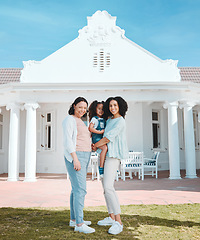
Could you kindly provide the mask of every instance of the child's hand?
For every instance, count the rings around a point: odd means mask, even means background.
[[[102,134],[104,133],[104,129],[100,131],[99,130],[100,134]]]
[[[96,148],[94,144],[92,144],[92,150],[95,151],[97,150],[97,146]]]

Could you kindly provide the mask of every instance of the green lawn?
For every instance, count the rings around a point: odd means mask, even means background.
[[[73,229],[68,226],[69,216],[69,208],[63,208],[0,208],[0,239],[5,240],[10,239],[21,240],[52,239],[50,240],[59,239],[93,239],[114,239],[143,239],[141,240],[150,239],[174,239],[184,239],[189,240],[196,239],[200,239],[200,204],[185,204],[181,205],[136,205],[122,206],[122,220],[124,224],[124,231],[118,235],[114,236],[107,233],[108,227],[101,227],[96,224],[98,220],[102,219],[107,216],[106,208],[104,206],[100,207],[93,207],[85,208],[84,214],[86,220],[92,220],[92,226],[96,229],[95,233],[86,235],[81,233],[74,232]]]

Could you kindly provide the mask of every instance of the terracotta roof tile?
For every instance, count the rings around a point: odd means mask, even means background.
[[[21,72],[22,68],[0,68],[0,84],[6,84],[12,82],[20,82],[20,80]],[[181,81],[187,81],[191,82],[200,83],[200,67],[179,67],[180,71],[181,79]]]
[[[189,81],[197,83],[200,83],[200,67],[179,67],[181,76],[181,80],[184,81]]]
[[[12,82],[20,82],[20,80],[21,72],[22,68],[0,68],[0,84],[6,84]]]

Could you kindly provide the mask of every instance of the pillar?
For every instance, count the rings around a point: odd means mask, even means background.
[[[25,147],[25,182],[32,182],[36,181],[36,109],[40,106],[36,103],[26,103],[24,106],[24,107],[26,111],[26,128]]]
[[[19,152],[20,124],[20,105],[16,103],[11,103],[6,106],[7,111],[8,110],[10,110],[10,117],[9,136],[8,156],[8,181],[18,181],[19,179]]]
[[[179,146],[178,126],[178,113],[177,115],[178,102],[171,102],[173,103],[168,103],[164,104],[164,108],[168,109],[168,140],[169,156],[169,160],[170,174],[169,178],[172,179],[181,179],[180,174],[180,165]]]
[[[183,108],[184,118],[184,128],[185,146],[185,158],[186,174],[186,178],[197,178],[196,171],[196,165],[195,146],[194,131],[193,116],[193,112],[192,108],[193,108],[195,104],[190,102],[186,102],[180,105],[182,106],[179,107]]]

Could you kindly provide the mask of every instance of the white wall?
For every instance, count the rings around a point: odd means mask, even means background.
[[[129,150],[136,151],[142,151],[143,147],[143,136],[142,138],[143,130],[143,126],[142,107],[142,103],[140,103],[128,102],[128,110],[126,118],[127,133],[127,137],[128,145]]]
[[[152,110],[158,110],[160,113],[160,140],[161,144],[160,149],[157,150],[160,151],[159,161],[158,162],[158,166],[159,170],[167,170],[169,169],[168,150],[167,145],[168,147],[168,136],[167,131],[168,133],[167,126],[167,110],[163,109],[162,105],[164,105],[161,103],[151,104],[143,103],[142,107],[143,109],[143,148],[144,154],[147,158],[152,157],[153,153],[153,143],[152,122]]]
[[[19,171],[20,173],[24,173],[25,171],[25,142],[26,126],[26,110],[24,110],[20,112],[20,148],[19,165]]]
[[[65,104],[40,104],[40,108],[41,107],[38,111],[50,111],[54,110],[55,112],[55,147],[54,151],[37,151],[37,172],[40,173],[66,173],[66,169],[64,161],[63,152],[63,148],[62,127],[62,122],[67,114],[69,106],[72,103],[67,103]]]
[[[1,110],[2,110],[1,114],[3,114],[3,149],[4,150],[0,151],[0,174],[3,173],[7,173],[8,171],[8,147],[9,131],[9,115],[10,117],[9,111],[7,111],[5,107],[2,107]]]
[[[180,169],[185,169],[185,146],[184,139],[184,135],[183,131],[184,133],[183,127],[184,129],[183,120],[183,110],[178,108],[178,123],[179,135],[179,139],[180,155]]]
[[[200,169],[200,150],[196,151],[196,165],[197,169]]]

